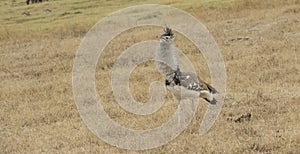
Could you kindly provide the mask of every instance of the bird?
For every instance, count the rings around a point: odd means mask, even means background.
[[[187,99],[192,100],[192,109],[195,110],[194,105],[194,99],[199,97],[202,98],[211,104],[216,104],[217,100],[213,96],[218,92],[214,87],[207,83],[202,80],[195,73],[189,72],[185,72],[181,71],[176,55],[175,50],[174,42],[175,36],[171,28],[165,26],[164,33],[159,36],[159,44],[155,54],[155,58],[156,66],[160,74],[164,76],[166,88],[170,91],[175,98],[178,105],[178,121],[180,124],[181,111],[180,100]]]

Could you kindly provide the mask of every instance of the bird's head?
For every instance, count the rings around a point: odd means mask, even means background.
[[[160,37],[160,43],[163,44],[172,44],[175,37],[173,33],[171,28],[167,27],[164,29],[164,35],[163,33]]]

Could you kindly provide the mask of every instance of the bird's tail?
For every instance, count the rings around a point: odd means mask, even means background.
[[[200,97],[204,99],[211,104],[216,104],[217,102],[213,95],[216,91],[215,92],[215,88],[214,91],[208,90],[204,90],[200,91]]]
[[[209,89],[209,92],[213,94],[218,93],[218,91],[210,85],[206,83],[204,84],[206,84],[208,89]]]

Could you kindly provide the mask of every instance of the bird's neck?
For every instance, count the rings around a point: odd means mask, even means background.
[[[160,44],[160,45],[157,51],[156,55],[157,65],[159,72],[165,76],[172,73],[177,70],[178,66],[178,63],[175,52],[175,48],[173,44]]]

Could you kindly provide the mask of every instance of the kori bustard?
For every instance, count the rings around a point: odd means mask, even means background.
[[[217,102],[213,94],[217,93],[216,89],[210,85],[200,79],[196,74],[189,72],[182,72],[181,70],[176,56],[174,43],[173,41],[175,37],[171,28],[166,27],[163,34],[159,37],[160,41],[159,45],[156,52],[156,63],[158,71],[164,76],[165,80],[165,84],[167,88],[172,94],[175,98],[178,105],[178,121],[180,122],[181,111],[180,100],[185,99],[190,99],[193,106],[194,111],[194,99],[199,97],[204,99],[211,104],[216,104]]]

